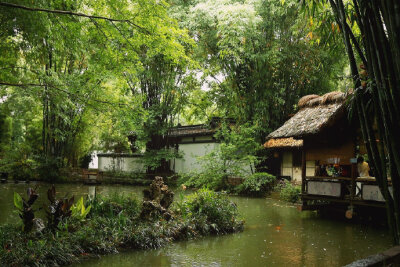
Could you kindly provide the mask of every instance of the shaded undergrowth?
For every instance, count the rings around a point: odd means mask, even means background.
[[[239,219],[236,205],[229,200],[227,196],[207,190],[200,190],[192,195],[180,199],[173,204],[173,217],[167,221],[161,217],[148,221],[140,218],[141,206],[141,201],[133,197],[117,195],[109,197],[98,196],[92,200],[87,200],[85,205],[91,205],[91,211],[85,219],[78,219],[74,217],[68,217],[60,223],[57,231],[30,232],[26,233],[21,230],[21,225],[6,225],[0,226],[0,260],[1,266],[47,266],[64,265],[79,261],[87,257],[92,257],[103,254],[114,253],[123,248],[136,249],[145,249],[158,248],[176,240],[183,240],[211,234],[222,234],[235,232],[243,230],[243,221]]]

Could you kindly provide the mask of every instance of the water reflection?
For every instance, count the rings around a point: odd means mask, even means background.
[[[361,257],[367,256],[390,247],[390,241],[385,230],[371,228],[367,226],[355,225],[343,222],[321,219],[313,212],[299,213],[294,207],[272,199],[259,199],[231,197],[237,204],[246,221],[245,232],[225,236],[209,237],[183,242],[179,242],[158,250],[125,252],[120,254],[105,256],[98,260],[85,262],[77,266],[127,266],[256,266],[341,266]]]
[[[75,266],[102,266],[106,267],[117,266],[285,266],[342,266],[355,260],[378,252],[386,249],[391,246],[391,241],[385,229],[379,229],[364,225],[354,224],[344,221],[337,221],[319,218],[314,212],[299,212],[292,206],[274,199],[264,199],[237,197],[230,197],[236,203],[246,223],[244,232],[230,235],[207,237],[188,241],[178,242],[157,250],[143,251],[128,251],[113,255],[103,256],[99,259],[85,261]],[[109,194],[118,193],[135,194],[141,197],[143,187],[115,186],[90,186],[74,184],[56,186],[58,194],[62,196],[67,193],[78,197],[97,194]],[[0,186],[0,223],[9,222],[17,219],[16,214],[12,213],[12,197],[13,191],[24,192],[27,186],[23,185],[6,184]],[[48,185],[44,185],[39,188],[43,202]]]

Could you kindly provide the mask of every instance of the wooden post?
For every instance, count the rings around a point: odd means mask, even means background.
[[[351,186],[350,199],[353,200],[356,195],[356,164],[352,163],[351,168]]]
[[[302,157],[302,180],[301,189],[303,195],[305,192],[306,173],[306,155],[304,147],[304,145],[303,144]]]

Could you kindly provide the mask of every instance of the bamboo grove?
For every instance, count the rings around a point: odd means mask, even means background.
[[[315,11],[317,7],[321,8],[329,6],[334,16],[335,21],[340,28],[350,65],[351,75],[355,89],[351,107],[356,111],[369,158],[375,170],[375,175],[382,194],[385,198],[389,225],[395,245],[400,243],[400,142],[400,50],[400,2],[393,0],[355,0],[349,1],[335,0],[327,1],[310,1],[306,2],[309,11]],[[391,195],[389,188],[390,179],[392,184],[393,191]]]
[[[3,107],[9,106],[13,99],[30,98],[35,104],[35,118],[42,127],[35,127],[35,154],[41,154],[41,158],[58,158],[63,166],[75,166],[84,153],[94,149],[92,143],[101,138],[102,146],[116,150],[128,146],[127,134],[136,130],[135,126],[145,124],[145,117],[154,113],[149,106],[140,103],[144,98],[153,102],[158,100],[160,93],[149,95],[140,85],[142,76],[156,75],[162,72],[157,68],[153,74],[146,70],[150,64],[148,58],[165,57],[175,68],[187,69],[187,62],[191,60],[186,55],[184,44],[189,48],[191,41],[184,30],[179,29],[175,21],[168,17],[166,5],[157,1],[142,1],[116,1],[112,2],[70,1],[36,2],[34,6],[28,1],[16,1],[0,2],[0,21],[2,26],[0,30],[1,68],[0,76],[1,96],[6,103]],[[162,85],[168,89],[163,97],[172,109],[176,106],[178,95],[171,84]],[[175,72],[170,70],[170,80],[175,81]],[[25,159],[28,153],[21,153]],[[26,137],[27,133],[22,133],[21,137]],[[5,111],[11,116],[11,110]],[[25,124],[18,128],[24,129]]]

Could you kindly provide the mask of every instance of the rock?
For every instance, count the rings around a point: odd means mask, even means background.
[[[162,177],[156,176],[149,188],[144,190],[143,195],[144,193],[142,211],[140,216],[144,219],[153,219],[161,216],[168,220],[173,216],[172,212],[168,210],[173,201],[174,193],[168,189],[168,186],[164,184]]]
[[[42,233],[45,228],[45,225],[42,219],[38,218],[34,218],[36,219],[33,219],[33,231],[35,234],[39,234]]]

